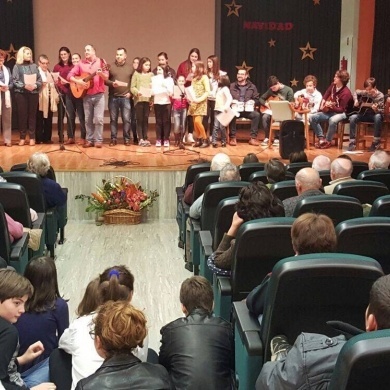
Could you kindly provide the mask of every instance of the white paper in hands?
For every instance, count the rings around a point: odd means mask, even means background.
[[[142,86],[141,86],[139,90],[139,94],[140,93],[142,97],[150,98],[152,95],[152,89],[150,88],[146,88]]]
[[[222,112],[216,116],[216,117],[221,124],[225,127],[227,127],[233,118],[234,117],[236,116],[236,112],[234,111],[230,108],[229,107],[226,111]]]
[[[123,87],[127,87],[128,85],[128,83],[127,82],[123,82],[118,80],[113,81],[118,85],[116,86]]]
[[[32,85],[36,84],[37,78],[37,74],[24,74],[24,84],[27,85]]]
[[[190,102],[194,102],[196,98],[196,95],[194,90],[192,86],[185,88],[185,93],[188,101],[189,100]]]
[[[47,80],[45,80],[49,83],[57,83],[59,78],[59,72],[48,72],[47,75]]]

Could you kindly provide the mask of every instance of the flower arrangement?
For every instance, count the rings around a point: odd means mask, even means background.
[[[90,195],[76,195],[74,199],[87,199],[88,203],[86,210],[88,212],[102,212],[117,209],[124,209],[138,212],[145,208],[151,207],[159,195],[157,190],[147,192],[141,187],[140,183],[135,183],[129,178],[122,176],[116,176],[112,179],[108,180],[102,179],[102,186],[96,186],[97,190],[89,196]]]

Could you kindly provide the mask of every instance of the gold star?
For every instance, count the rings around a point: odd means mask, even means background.
[[[303,52],[301,60],[305,59],[307,57],[313,60],[314,60],[314,58],[313,54],[317,49],[318,48],[313,48],[311,47],[309,42],[308,41],[305,47],[300,47],[299,49]]]
[[[239,16],[238,10],[243,6],[241,5],[237,5],[235,1],[236,0],[232,0],[232,3],[228,4],[224,4],[228,9],[229,10],[227,16],[228,18],[231,15],[236,15],[238,18]]]
[[[313,0],[314,5],[320,5],[320,0]]]
[[[17,50],[15,50],[13,45],[11,42],[9,49],[10,50],[5,50],[6,53],[8,58],[6,62],[7,62],[13,59],[16,61]]]
[[[248,76],[249,78],[249,71],[254,68],[252,66],[248,66],[244,60],[242,64],[243,65],[239,65],[235,67],[239,70],[242,70],[243,69],[247,71]]]
[[[295,76],[293,80],[290,80],[291,87],[295,86],[296,88],[298,85],[298,83],[299,81],[295,79]]]
[[[272,40],[268,41],[269,47],[275,47],[276,40],[275,42],[275,40],[271,38],[271,39]]]

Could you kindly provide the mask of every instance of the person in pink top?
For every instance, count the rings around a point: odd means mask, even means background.
[[[86,143],[82,146],[86,148],[94,146],[98,148],[102,148],[103,136],[104,113],[105,101],[104,95],[105,89],[104,81],[108,79],[109,74],[106,68],[106,62],[102,59],[96,56],[95,48],[91,44],[85,45],[85,59],[80,61],[68,74],[68,80],[75,84],[80,89],[87,89],[83,102],[85,114],[86,126]],[[93,75],[93,83],[84,82],[85,73]]]
[[[6,213],[5,213],[9,234],[11,244],[12,243],[23,236],[23,225],[12,218]]]

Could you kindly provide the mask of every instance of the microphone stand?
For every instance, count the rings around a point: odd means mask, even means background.
[[[179,144],[178,148],[182,150],[186,150],[186,149],[183,143],[184,131],[183,114],[183,107],[180,112],[180,133]],[[182,107],[183,105],[183,104],[185,96],[185,92],[180,86],[177,82],[177,80],[175,77],[174,82],[175,84],[179,89],[181,93],[181,97]]]
[[[51,72],[49,68],[48,71],[50,74],[53,81],[53,84],[61,102],[63,108],[64,108],[67,119],[67,124],[69,127],[69,113],[66,106],[61,93],[54,79],[52,72]],[[50,153],[60,151],[67,151],[81,154],[83,152],[75,150],[67,149],[66,149],[64,145],[64,140],[63,127],[61,131],[62,134],[59,134],[59,142],[60,144],[59,149],[49,151],[46,153]],[[58,127],[58,122],[57,125]]]

